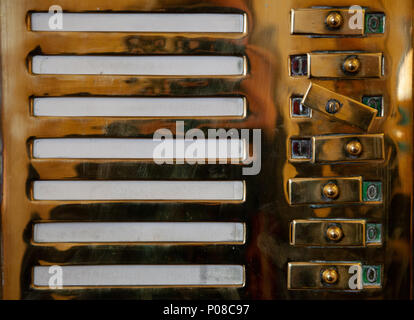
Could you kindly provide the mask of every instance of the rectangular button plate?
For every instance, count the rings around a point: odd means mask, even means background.
[[[330,290],[353,291],[363,290],[362,275],[362,264],[357,262],[354,263],[350,262],[337,262],[339,263],[331,262],[292,262],[288,264],[288,290]],[[332,284],[328,284],[323,281],[323,273],[327,270],[334,270],[338,275],[338,279],[336,283]]]
[[[289,203],[292,205],[334,203],[358,203],[362,202],[361,192],[362,184],[362,177],[350,177],[338,178],[300,178],[290,179],[288,187],[289,191]],[[330,183],[337,185],[339,192],[338,196],[334,199],[328,199],[323,194],[323,187]]]
[[[380,161],[384,160],[384,138],[383,134],[374,134],[372,135],[351,135],[329,136],[320,136],[312,138],[313,144],[313,160],[315,163],[361,161]],[[353,156],[347,149],[352,147],[352,143],[362,146],[361,154]]]
[[[382,53],[308,53],[308,77],[313,78],[334,78],[353,79],[376,78],[380,78],[383,73],[383,69],[382,65],[383,57]],[[354,73],[347,73],[343,68],[344,61],[351,57],[356,57],[360,63],[359,71]]]
[[[294,246],[305,246],[309,247],[313,246],[320,247],[365,247],[366,243],[365,230],[366,224],[365,220],[295,220],[291,223],[290,236],[290,244]],[[331,240],[328,236],[328,231],[331,228],[337,228],[342,232],[342,236],[336,241]]]
[[[318,85],[311,83],[305,96],[302,101],[303,105],[324,114],[329,117],[361,129],[365,131],[369,130],[376,116],[378,111],[363,104],[357,101],[336,93]],[[328,112],[327,109],[327,104],[331,101],[337,101],[341,106],[336,113]]]
[[[384,138],[383,134],[373,134],[371,135],[343,135],[321,136],[315,136],[309,139],[307,138],[292,138],[291,141],[309,141],[311,152],[311,158],[303,159],[294,156],[293,150],[290,151],[291,162],[333,163],[345,162],[378,161],[384,161]],[[359,154],[352,154],[352,146],[361,147]],[[289,143],[290,148],[292,149],[292,143]]]
[[[364,36],[364,25],[352,28],[351,27],[352,23],[351,18],[359,14],[364,22],[365,20],[365,9],[351,11],[348,9],[312,9],[291,9],[291,34],[318,35],[337,35],[360,36]],[[326,17],[332,12],[339,13],[343,19],[343,23],[341,27],[337,29],[330,29],[326,24]]]

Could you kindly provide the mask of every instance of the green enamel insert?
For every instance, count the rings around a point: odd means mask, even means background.
[[[383,34],[385,30],[385,14],[381,13],[367,13],[365,19],[365,33],[368,34]]]

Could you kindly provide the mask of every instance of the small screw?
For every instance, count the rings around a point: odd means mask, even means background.
[[[340,109],[342,105],[341,104],[338,100],[334,99],[332,99],[328,101],[325,108],[327,113],[334,114],[336,114]]]
[[[369,267],[366,272],[366,277],[368,281],[368,282],[372,283],[376,283],[378,279],[378,273],[375,267]]]
[[[369,227],[368,227],[367,231],[367,235],[368,241],[373,241],[377,239],[377,230],[375,226],[371,226]]]
[[[378,196],[378,190],[376,185],[373,184],[371,185],[367,188],[367,196],[369,200],[375,200]]]

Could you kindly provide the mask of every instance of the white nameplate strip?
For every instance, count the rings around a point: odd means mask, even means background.
[[[138,242],[151,243],[226,243],[240,244],[244,243],[245,237],[245,229],[243,223],[196,223],[149,222],[73,222],[57,223],[39,223],[34,225],[33,236],[34,243],[108,243],[129,242],[134,243]]]
[[[163,76],[238,76],[244,75],[245,69],[244,57],[228,56],[64,56],[60,55],[52,56],[44,56],[39,55],[32,58],[32,72],[35,74],[57,74],[88,75],[130,75]]]
[[[96,138],[57,138],[55,139],[35,139],[33,142],[33,158],[83,159],[132,159],[155,160],[177,159],[194,160],[202,159],[215,160],[226,160],[235,162],[239,162],[246,159],[246,140],[236,139],[227,140],[221,139],[176,140],[172,139],[160,141],[155,141],[151,139]]]
[[[49,23],[52,19],[52,14],[48,13],[31,13],[31,31],[50,31],[59,32],[63,31],[106,32],[160,32],[165,33],[172,32],[195,33],[244,33],[246,28],[244,14],[182,13],[163,13],[159,14],[155,13],[63,13],[59,16],[55,15],[55,23]],[[58,23],[60,18],[61,24]]]
[[[149,201],[244,201],[245,189],[245,185],[243,181],[143,181],[74,181],[60,180],[54,181],[46,180],[33,182],[33,196],[34,200],[88,201],[124,200]]]
[[[172,118],[187,118],[191,117],[195,118],[206,117],[229,117],[240,118],[244,116],[246,111],[245,99],[241,98],[129,98],[107,97],[42,97],[33,99],[33,116],[40,116],[69,117],[134,117],[161,118],[165,117]]]
[[[55,287],[59,285],[59,281],[55,280],[61,280],[62,287],[105,286],[215,286],[244,286],[244,267],[239,265],[120,265],[94,266],[90,266],[64,266],[60,267],[54,266],[38,266],[34,267],[33,276],[33,284],[38,287]]]

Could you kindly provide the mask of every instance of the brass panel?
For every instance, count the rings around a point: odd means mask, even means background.
[[[338,162],[343,162],[376,161],[384,161],[384,139],[383,135],[379,134],[377,135],[348,135],[326,136],[318,136],[312,138],[313,148],[313,162],[317,163]],[[358,154],[353,155],[347,150],[347,146],[353,142],[357,142],[362,146],[362,151]]]
[[[351,98],[339,94],[314,83],[311,83],[304,97],[302,102],[305,106],[322,113],[327,116],[338,121],[343,122],[352,126],[359,128],[364,131],[369,131],[369,130],[375,119],[378,111],[363,104]],[[336,101],[340,103],[339,110],[328,112],[327,105],[331,101]]]
[[[308,53],[308,76],[311,78],[336,78],[353,79],[376,78],[380,78],[383,74],[383,57],[382,53]],[[360,65],[358,69],[355,73],[347,72],[344,67],[344,63],[350,58],[355,58],[359,60]]]
[[[344,262],[332,263],[293,262],[288,264],[288,289],[293,290],[353,290],[358,291],[362,289],[351,289],[349,283],[353,273],[349,272],[351,268],[359,269],[358,274],[358,278],[362,277],[361,271],[363,266],[359,263],[342,263]],[[326,284],[323,280],[323,273],[327,270],[334,270],[338,276],[337,282],[332,284]],[[360,278],[359,281],[363,281]]]
[[[2,145],[1,262],[1,297],[7,299],[188,299],[192,298],[219,299],[409,299],[412,292],[412,245],[410,229],[412,225],[412,60],[413,55],[412,36],[413,5],[411,0],[388,1],[361,0],[357,3],[371,12],[385,12],[387,27],[384,34],[366,37],[328,37],[323,39],[291,34],[290,9],[330,5],[319,0],[152,0],[148,1],[66,0],[1,0],[0,4],[1,18],[1,105],[0,112]],[[185,119],[186,128],[200,128],[206,132],[210,128],[262,129],[262,152],[261,173],[255,176],[243,176],[240,165],[159,165],[135,161],[60,159],[31,159],[27,141],[34,138],[91,137],[129,137],[150,138],[158,128],[169,128],[175,133],[175,119],[87,118],[33,117],[30,112],[30,98],[39,96],[81,96],[208,97],[244,96],[249,105],[244,119]],[[361,133],[361,129],[313,111],[312,118],[291,118],[289,103],[291,96],[303,96],[309,85],[308,77],[293,77],[289,75],[288,63],[291,56],[312,52],[379,52],[384,54],[384,76],[372,78],[344,77],[312,79],[315,84],[360,102],[363,96],[384,96],[384,117],[372,119],[371,134],[384,134],[385,161],[355,164],[297,164],[290,162],[287,143],[290,136],[310,137],[333,134],[352,135]],[[241,246],[207,245],[178,246],[141,245],[118,245],[62,246],[55,244],[34,247],[30,231],[34,223],[48,221],[171,221],[246,222],[246,244]],[[31,286],[32,266],[75,265],[98,265],[128,264],[236,264],[245,266],[246,280],[244,288],[146,288],[124,289],[114,288],[37,290]],[[152,180],[246,180],[246,202],[237,204],[141,203],[62,203],[58,201],[37,202],[30,199],[30,185],[34,180],[82,180]],[[230,78],[34,75],[29,72],[27,64],[33,54],[58,55],[73,54],[146,55],[234,55],[247,57],[247,76]],[[67,12],[220,12],[245,13],[248,20],[246,34],[126,33],[32,32],[25,19],[30,11],[47,12],[50,5],[59,5]],[[384,265],[383,288],[374,291],[348,292],[324,290],[289,291],[287,280],[290,261],[358,261],[372,265]],[[289,230],[292,219],[368,219],[383,224],[383,246],[360,248],[314,248],[289,246]],[[383,204],[344,206],[336,202],[318,206],[290,206],[288,180],[298,177],[350,177],[363,176],[365,181],[383,181]],[[336,0],[335,6],[346,8],[351,4],[348,0]],[[339,60],[333,71],[342,74]]]
[[[333,178],[297,178],[289,180],[289,203],[292,205],[314,204],[327,203],[360,203],[362,200],[361,194],[362,182],[362,177],[337,177]],[[336,185],[339,190],[338,196],[332,199],[325,196],[323,192],[324,187],[331,183]]]
[[[356,14],[360,14],[365,19],[365,10],[363,9],[354,11],[351,15],[348,9],[337,9],[339,8],[325,9],[312,8],[310,9],[291,9],[291,33],[294,34],[319,35],[347,35],[360,36],[364,35],[364,31],[365,27],[364,24],[359,28],[350,28],[350,21]],[[329,28],[326,22],[327,16],[332,12],[341,14],[343,20],[339,28]]]
[[[363,220],[294,220],[291,224],[290,244],[294,246],[303,246],[310,247],[314,246],[319,247],[362,247],[366,246],[365,235],[365,228],[366,222]],[[337,228],[341,230],[342,234],[337,240],[330,239],[327,234],[330,228]]]

